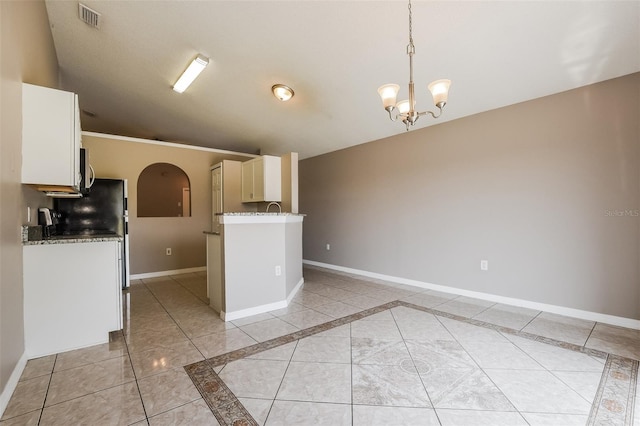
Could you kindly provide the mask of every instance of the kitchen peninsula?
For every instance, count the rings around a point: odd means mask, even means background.
[[[243,212],[219,214],[219,232],[207,232],[207,268],[210,305],[226,321],[283,308],[287,306],[303,284],[302,267],[302,226],[304,215],[291,213],[270,213]]]
[[[302,267],[302,226],[304,215],[298,214],[298,153],[289,153],[281,157],[269,156],[258,156],[248,161],[242,162],[225,160],[221,163],[211,166],[212,212],[211,231],[205,231],[207,252],[207,289],[211,308],[218,312],[223,320],[228,321],[286,307],[303,284]],[[272,206],[277,213],[268,212]]]

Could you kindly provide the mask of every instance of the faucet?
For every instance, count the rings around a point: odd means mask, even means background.
[[[277,202],[270,202],[267,207],[266,209],[266,213],[270,212],[269,211],[269,208],[273,205],[274,205],[278,206],[279,210],[279,213],[282,213],[281,205]]]

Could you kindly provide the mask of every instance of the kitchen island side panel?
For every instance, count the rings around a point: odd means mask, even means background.
[[[225,310],[224,265],[224,254],[222,249],[223,239],[221,234],[208,233],[206,236],[207,260],[207,295],[210,301],[210,307],[219,314]]]
[[[233,312],[284,301],[286,297],[285,277],[283,273],[276,275],[276,267],[280,266],[280,271],[284,271],[285,265],[285,223],[247,223],[245,224],[224,224],[224,231],[225,312]]]

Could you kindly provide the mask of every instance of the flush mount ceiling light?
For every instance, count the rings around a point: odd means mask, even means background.
[[[434,103],[438,110],[437,115],[431,111],[419,112],[415,111],[415,100],[413,76],[413,56],[415,53],[415,49],[412,36],[412,18],[411,1],[409,0],[408,11],[409,9],[409,43],[407,46],[407,53],[409,56],[409,99],[396,103],[397,96],[399,89],[399,85],[395,84],[387,84],[378,88],[378,92],[381,97],[384,109],[388,112],[389,118],[393,121],[401,120],[406,126],[407,132],[411,126],[413,126],[419,117],[425,115],[430,114],[434,119],[440,116],[448,98],[448,90],[452,81],[444,79],[432,82],[428,86],[433,98]],[[396,107],[398,111],[395,117],[391,114]]]
[[[272,86],[272,91],[275,97],[282,101],[287,101],[293,97],[294,95],[294,91],[289,87],[285,85],[281,84],[277,84]]]
[[[173,87],[173,90],[179,93],[183,93],[192,83],[195,79],[204,69],[209,63],[209,59],[199,54],[191,63],[179,78]]]

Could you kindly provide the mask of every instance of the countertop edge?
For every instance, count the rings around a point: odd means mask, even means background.
[[[89,237],[67,238],[53,238],[40,240],[30,241],[23,241],[23,246],[43,245],[62,244],[82,243],[105,242],[116,242],[123,241],[123,237],[117,236],[103,237]]]
[[[240,216],[247,217],[245,216],[256,217],[281,217],[294,216],[292,217],[301,216],[306,216],[306,214],[298,213],[284,212],[280,213],[274,212],[224,212],[222,213],[215,213],[216,216],[225,216],[230,217],[234,216],[235,217]]]
[[[303,221],[305,215],[294,215],[290,214],[286,215],[225,215],[220,216],[220,222],[222,225],[243,224],[273,224],[298,223]]]

